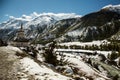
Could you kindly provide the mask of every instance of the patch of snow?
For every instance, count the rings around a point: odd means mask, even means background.
[[[84,30],[77,30],[73,31],[66,33],[70,36],[78,37],[79,36],[83,33]]]
[[[39,54],[37,54],[37,60],[42,61],[44,61],[44,58],[42,54],[40,54],[44,52],[43,51],[39,51]]]
[[[69,63],[73,63],[70,65],[74,68],[77,68],[78,69],[78,73],[81,74],[81,73],[85,75],[85,76],[89,76],[95,79],[95,80],[99,80],[101,77],[101,80],[105,80],[106,77],[106,79],[108,78],[103,75],[101,74],[103,73],[98,73],[95,71],[89,66],[84,62],[83,61],[80,56],[75,56],[77,55],[72,56],[74,55],[72,54],[63,53],[65,56],[66,54],[65,59],[69,61]],[[59,58],[61,57],[59,56],[58,56]],[[68,58],[68,56],[69,56],[69,57]],[[98,76],[99,76],[99,77],[98,78]]]
[[[17,47],[9,46],[9,45],[5,47],[3,47],[6,52],[8,51],[9,52],[20,52],[20,53],[24,52]]]
[[[106,56],[107,58],[107,55],[112,53],[112,51],[103,51],[95,50],[97,51],[92,50],[88,50],[76,49],[55,49],[55,51],[60,52],[66,52],[77,53],[81,53],[85,52],[89,53],[93,53],[97,52],[98,54],[102,54]]]
[[[6,48],[10,49],[17,52],[18,50],[18,52],[22,52],[18,47],[8,46]]]
[[[34,75],[35,79],[46,80],[44,79],[53,80],[67,80],[71,78],[69,78],[64,76],[59,74],[60,73],[57,73],[52,70],[41,64],[42,65],[39,65],[31,59],[26,57],[26,58],[21,59],[22,69],[24,69],[24,72],[27,72],[27,75]]]

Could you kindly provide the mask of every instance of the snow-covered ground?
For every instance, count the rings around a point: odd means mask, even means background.
[[[21,80],[28,80],[28,76],[32,76],[35,80],[67,80],[71,78],[62,75],[56,72],[55,72],[49,68],[44,65],[40,64],[42,65],[37,64],[34,60],[31,59],[26,57],[27,58],[24,58],[20,60],[21,64],[21,67],[23,71],[23,73],[19,73],[19,74],[23,74],[24,73],[23,77],[22,75],[21,78],[22,76]]]
[[[105,75],[107,74],[103,74],[104,73],[96,72],[95,70],[86,64],[84,61],[83,61],[81,56],[78,56],[74,54],[63,53],[64,55],[67,55],[65,57],[66,60],[68,60],[69,63],[71,63],[71,65],[70,66],[72,66],[73,68],[77,68],[77,70],[78,72],[77,73],[82,75],[80,77],[83,77],[86,76],[86,77],[90,77],[93,78],[94,80],[105,80],[110,78],[107,78]],[[58,56],[58,59],[60,59],[60,56]],[[83,75],[85,75],[83,76]],[[88,80],[86,79],[86,80]],[[72,72],[71,72],[72,73]],[[89,80],[89,79],[88,79]]]
[[[108,52],[110,55],[111,51],[96,51],[98,53],[97,55],[91,55],[87,55],[90,53],[94,53],[95,51],[89,50],[71,49],[55,49],[57,55],[57,59],[60,60],[62,55],[59,54],[63,54],[64,56],[64,60],[69,62],[66,64],[62,66],[59,65],[55,66],[48,66],[52,64],[46,63],[45,64],[44,59],[42,55],[44,52],[44,50],[39,50],[37,56],[38,54],[37,58],[33,58],[33,57],[27,54],[28,55],[24,56],[16,55],[16,52],[21,53],[25,55],[27,53],[23,53],[23,51],[16,47],[8,46],[4,47],[0,47],[1,54],[4,53],[9,54],[7,58],[9,58],[6,60],[13,61],[17,64],[17,68],[16,66],[14,66],[16,70],[17,73],[16,76],[18,80],[77,80],[74,78],[78,77],[84,80],[89,80],[91,77],[94,80],[112,80],[108,78],[108,74],[106,70],[103,68],[107,66],[107,64],[100,62],[99,56],[98,55],[99,54],[104,54],[107,58]],[[99,69],[96,69],[93,62],[97,61],[96,62],[100,63],[98,64],[97,64]],[[107,68],[108,67],[112,70],[114,68],[114,70],[116,70],[116,74],[118,74],[117,69],[116,69],[113,66],[111,69],[111,67],[108,64]],[[92,63],[87,63],[88,59],[91,59]],[[39,46],[39,45],[35,48],[38,49],[42,46]],[[105,66],[103,67],[100,66],[103,66],[99,64],[103,64]],[[59,69],[61,66],[61,71],[59,71]],[[87,51],[87,54],[83,54],[86,53]],[[116,60],[118,61],[117,58]]]
[[[6,47],[1,47],[2,50],[9,53],[13,53],[18,52],[22,53],[23,51],[16,47],[10,46],[4,46]]]
[[[19,80],[29,80],[29,78],[32,78],[36,80],[46,80],[44,79],[49,80],[70,80],[68,79],[75,80],[71,78],[64,75],[62,75],[59,73],[55,71],[54,71],[50,68],[41,63],[39,64],[32,59],[28,57],[26,57],[20,60],[21,67],[20,65],[20,67],[22,71],[18,72],[19,77],[21,77],[21,79]],[[68,60],[71,65],[68,65],[67,69],[62,73],[66,74],[64,73],[67,71],[69,72],[68,75],[73,74],[72,69],[69,67],[72,66],[73,68],[77,68],[78,70],[78,74],[82,74],[83,75],[78,77],[82,77],[85,79],[83,80],[87,80],[86,76],[87,77],[90,77],[94,79],[95,80],[101,80],[110,79],[105,76],[108,74],[104,73],[104,74],[101,72],[97,72],[91,67],[83,61],[82,57],[80,55],[67,53],[64,52],[65,58],[65,60]],[[95,51],[85,50],[80,50],[64,49],[55,49],[55,51],[73,51],[74,54],[74,51],[81,52],[81,51],[86,52],[91,52],[91,53]],[[43,62],[45,60],[43,60],[41,55],[40,55],[38,55],[38,60]],[[57,58],[58,56],[58,60],[59,60],[61,56],[58,55]],[[108,52],[101,52],[105,54]],[[40,54],[43,52],[41,51],[39,51]]]
[[[107,58],[107,55],[112,53],[112,51],[101,51],[95,50],[97,51],[92,50],[88,50],[76,49],[55,49],[55,51],[60,52],[66,52],[77,53],[81,54],[79,53],[83,53],[87,52],[89,55],[89,53],[93,53],[93,55],[96,51],[97,53],[98,54],[102,54],[106,56]]]
[[[5,61],[7,62],[5,62],[1,65],[0,64],[0,68],[3,68],[1,67],[5,67],[5,70],[8,70],[9,70],[9,67],[6,69],[7,66],[3,66],[2,65],[7,64],[6,63],[11,61],[12,62],[14,61],[14,65],[13,63],[8,64],[10,67],[11,65],[10,69],[11,69],[11,66],[12,68],[13,69],[15,69],[10,71],[14,71],[12,72],[8,72],[12,75],[13,74],[15,74],[13,79],[9,79],[11,80],[15,79],[13,80],[71,80],[69,79],[73,80],[69,77],[65,77],[67,76],[62,75],[59,73],[54,71],[50,68],[41,63],[35,62],[35,60],[29,56],[28,55],[23,57],[24,56],[20,56],[20,54],[23,55],[21,54],[25,54],[27,53],[23,53],[23,51],[16,47],[10,46],[3,46],[5,47],[0,47],[0,54],[2,55],[6,55],[7,56],[5,60],[3,60],[3,57],[2,59],[0,55],[0,57],[2,61],[2,62]],[[8,77],[9,75],[10,74],[4,73],[2,74],[6,74]],[[17,52],[19,55],[18,57],[16,54]],[[3,70],[1,69],[0,70],[2,70],[3,72],[4,72],[4,68],[3,69]],[[37,57],[40,58],[40,55]],[[7,79],[8,80],[6,77],[5,80]],[[3,79],[2,77],[1,79]]]

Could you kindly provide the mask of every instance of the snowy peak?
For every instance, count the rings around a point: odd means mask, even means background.
[[[38,15],[43,16],[48,16],[53,18],[57,20],[59,20],[71,18],[82,17],[79,15],[74,14],[76,13],[56,13],[58,14],[52,13],[43,13]]]
[[[34,27],[37,27],[39,25],[39,26],[43,26],[43,25],[50,25],[50,24],[54,24],[55,22],[63,19],[68,19],[68,18],[76,18],[76,17],[80,17],[80,15],[77,15],[75,13],[58,13],[58,14],[55,14],[55,13],[41,13],[41,14],[39,14],[35,12],[30,15],[29,17],[31,17],[32,19],[31,21],[28,22],[28,23],[26,23],[26,25],[25,24],[26,28],[27,28],[32,25],[33,26],[34,25]],[[28,17],[28,16],[27,17]]]
[[[45,29],[46,31],[48,27],[49,29],[49,26],[60,20],[64,19],[73,18],[79,17],[81,16],[74,14],[76,13],[57,13],[59,14],[51,13],[43,13],[39,14],[35,12],[31,13],[33,14],[27,15],[23,14],[21,17],[17,17],[17,18],[13,16],[9,16],[9,20],[4,22],[0,24],[0,30],[1,28],[0,32],[1,36],[0,34],[0,38],[3,38],[4,35],[6,38],[6,35],[8,39],[9,36],[13,36],[16,32],[16,30],[20,28],[21,23],[23,24],[25,31],[26,36],[30,37],[33,36],[35,37],[36,34],[38,34],[38,30],[39,28],[39,33],[42,33]]]
[[[120,8],[120,4],[116,5],[110,5],[112,4],[105,6],[101,9],[110,8]]]
[[[13,28],[14,29],[19,28],[21,23],[25,24],[26,22],[27,24],[28,20],[24,19],[11,17],[9,20],[4,22],[0,24],[0,29],[9,29]]]
[[[56,13],[58,14],[52,13],[41,13],[39,14],[35,12],[31,13],[33,14],[27,15],[23,14],[22,16],[17,18],[13,16],[9,16],[9,20],[4,22],[0,24],[0,28],[4,29],[5,28],[19,28],[20,25],[17,24],[23,23],[25,27],[25,28],[29,28],[31,25],[35,27],[39,24],[40,26],[45,25],[47,25],[55,22],[63,19],[73,18],[80,17],[80,15],[76,15],[75,13]]]
[[[53,13],[41,13],[39,14],[35,12],[31,13],[33,14],[27,15],[23,14],[21,17],[17,18],[13,17],[15,16],[10,16],[9,15],[10,19],[15,19],[26,20],[30,21],[36,19],[37,18],[41,18],[48,17],[49,18],[50,17],[55,19],[58,20],[66,19],[71,18],[81,17],[81,16],[74,13],[55,13],[57,14]]]
[[[119,13],[120,15],[120,4],[116,5],[110,5],[112,4],[108,5],[102,8],[102,10],[107,10]]]

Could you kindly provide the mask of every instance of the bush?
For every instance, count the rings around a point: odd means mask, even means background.
[[[108,55],[108,59],[113,60],[117,59],[119,57],[119,53],[118,53],[114,51],[112,51],[112,53]]]
[[[57,56],[54,51],[54,50],[56,43],[57,42],[53,42],[48,46],[49,47],[45,49],[45,53],[43,55],[45,58],[45,62],[51,64],[55,66],[58,64]]]
[[[8,45],[7,42],[6,42],[1,39],[0,40],[0,46],[7,46]]]

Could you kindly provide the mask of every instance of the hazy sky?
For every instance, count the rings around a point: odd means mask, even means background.
[[[103,6],[105,6],[109,4],[114,4],[112,5],[120,4],[120,0],[0,0],[0,22],[7,20],[9,17],[6,15],[12,16],[19,17],[23,14],[29,15],[30,14],[34,12],[41,13],[46,12],[61,13],[75,13],[81,15],[85,15],[85,14],[100,10]]]

